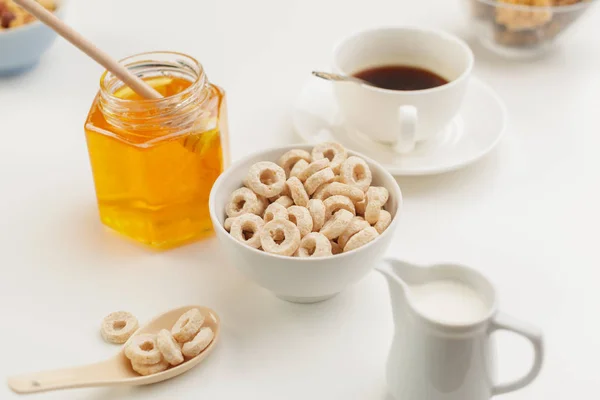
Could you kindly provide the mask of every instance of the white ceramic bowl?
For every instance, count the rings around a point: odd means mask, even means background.
[[[0,31],[0,75],[13,75],[29,69],[38,63],[41,56],[52,44],[58,34],[37,20],[36,21],[17,27]],[[53,12],[58,17],[63,19],[67,0],[57,0],[57,9]]]
[[[313,146],[302,144],[269,149],[246,157],[232,165],[217,179],[210,194],[209,205],[212,222],[223,251],[235,267],[256,283],[284,300],[301,303],[311,303],[325,300],[336,295],[350,285],[358,281],[371,271],[383,256],[393,237],[402,205],[402,197],[400,188],[394,178],[378,163],[358,153],[348,151],[349,155],[355,155],[365,159],[372,172],[374,186],[385,186],[389,192],[389,199],[386,208],[393,216],[391,224],[377,239],[353,251],[332,256],[315,258],[299,258],[274,255],[250,247],[235,240],[223,227],[225,216],[225,208],[233,191],[242,186],[242,181],[251,165],[260,161],[275,161],[288,150],[298,148],[310,151]]]

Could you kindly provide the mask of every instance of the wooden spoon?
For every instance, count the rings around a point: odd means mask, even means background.
[[[172,310],[158,316],[137,331],[122,348],[116,356],[101,362],[72,368],[53,370],[21,375],[8,378],[8,385],[14,392],[24,394],[62,389],[92,387],[126,385],[135,386],[156,383],[175,377],[191,369],[205,359],[211,352],[219,339],[220,329],[220,320],[216,312],[209,308],[198,306],[187,306]],[[171,367],[162,372],[147,376],[142,376],[133,371],[130,360],[124,355],[124,348],[134,336],[144,333],[157,333],[162,329],[170,329],[182,314],[193,308],[198,308],[206,318],[203,326],[210,327],[214,333],[214,338],[207,348],[197,356],[175,367]]]

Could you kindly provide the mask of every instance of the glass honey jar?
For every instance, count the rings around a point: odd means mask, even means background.
[[[143,99],[108,71],[103,74],[100,81],[100,89],[92,105],[85,124],[85,131],[101,221],[107,226],[137,241],[158,249],[171,248],[203,237],[213,232],[208,207],[208,198],[214,182],[229,162],[225,92],[209,82],[201,64],[188,55],[172,52],[152,52],[132,56],[120,61],[131,71],[163,95],[163,99]]]

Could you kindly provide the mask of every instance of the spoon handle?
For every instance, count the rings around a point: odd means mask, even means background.
[[[322,79],[339,82],[352,82],[361,84],[365,84],[364,81],[356,77],[343,75],[332,73],[320,71],[312,71],[313,75]]]
[[[123,374],[115,360],[107,360],[102,362],[77,367],[39,372],[10,377],[8,379],[8,385],[10,389],[19,394],[25,394],[71,388],[78,388],[96,386],[113,385],[119,381],[123,381]]]

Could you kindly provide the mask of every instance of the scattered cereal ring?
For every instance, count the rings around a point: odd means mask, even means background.
[[[352,201],[348,197],[340,195],[335,195],[328,198],[324,200],[324,204],[326,208],[326,219],[329,219],[334,213],[340,209],[344,209],[350,212],[355,216],[355,207]]]
[[[272,254],[289,256],[293,254],[299,246],[301,239],[300,231],[294,223],[288,220],[276,219],[265,224],[260,233],[260,239],[262,247],[264,251]],[[281,240],[281,244],[276,242],[277,241]]]
[[[370,187],[367,191],[366,195],[366,199],[365,218],[371,225],[376,224],[379,218],[380,211],[387,201],[389,197],[389,193],[387,189],[383,187]]]
[[[308,203],[307,208],[312,218],[313,224],[312,231],[318,232],[322,227],[325,222],[326,208],[324,202],[320,200],[316,199],[311,199]]]
[[[330,160],[330,165],[333,171],[337,173],[339,171],[341,164],[345,161],[347,157],[347,153],[345,148],[341,145],[337,143],[333,142],[327,142],[318,144],[313,148],[312,152],[312,156],[313,160],[323,159],[324,158]]]
[[[292,177],[287,180],[287,185],[290,191],[292,199],[296,205],[304,207],[308,204],[309,196],[306,191],[301,181],[296,177]]]
[[[264,214],[264,221],[265,223],[277,218],[288,219],[288,209],[280,203],[274,202],[267,207]]]
[[[331,240],[330,242],[332,247],[332,253],[333,255],[340,254],[344,251],[343,250],[341,246],[337,243],[335,241]]]
[[[345,183],[356,187],[363,191],[363,192],[367,190],[371,184],[372,180],[372,174],[366,162],[362,159],[355,156],[351,156],[343,162],[340,168],[340,174],[342,183]]]
[[[253,191],[245,187],[237,189],[231,194],[230,201],[226,208],[226,213],[228,217],[236,217],[248,213],[260,215],[264,210],[264,204]]]
[[[186,357],[191,358],[195,357],[203,351],[212,341],[214,337],[214,333],[210,327],[203,327],[195,336],[192,340],[184,344],[182,348],[182,352]]]
[[[293,167],[289,173],[289,177],[296,177],[309,166],[309,163],[303,159],[300,159]]]
[[[131,365],[133,370],[139,374],[144,376],[151,375],[164,371],[169,367],[169,363],[164,360],[157,363],[148,365],[148,364],[137,363],[132,361]]]
[[[324,234],[328,239],[335,239],[341,235],[344,231],[354,216],[350,211],[344,209],[340,209],[327,221],[321,229],[320,233]]]
[[[184,313],[177,321],[171,329],[171,333],[177,342],[182,343],[189,341],[195,336],[200,329],[205,319],[203,315],[199,309],[195,308]]]
[[[290,206],[294,205],[294,202],[292,198],[288,196],[281,196],[274,202],[282,205],[286,208],[290,207]]]
[[[312,231],[313,227],[313,222],[312,217],[309,211],[306,207],[296,206],[292,206],[287,209],[289,216],[289,220],[295,224],[298,228],[300,232],[301,237],[303,237]]]
[[[348,252],[355,249],[360,247],[368,243],[373,240],[379,235],[376,229],[372,227],[368,227],[360,231],[351,237],[346,244],[343,249],[344,252]]]
[[[262,218],[254,214],[244,214],[234,219],[233,224],[232,222],[230,233],[233,238],[253,248],[259,248],[260,244],[259,233],[264,225],[264,222]]]
[[[261,161],[251,166],[246,177],[245,181],[249,188],[253,190],[257,194],[269,198],[280,194],[285,189],[286,173],[282,168],[273,162],[265,161]]]
[[[374,227],[380,235],[390,225],[392,219],[391,215],[388,211],[384,210],[380,210],[379,216],[377,221],[374,226]]]
[[[291,170],[299,160],[303,160],[309,164],[312,160],[311,155],[307,151],[299,149],[290,150],[281,156],[278,161],[277,164],[284,169],[286,175],[290,175]]]
[[[145,364],[147,365],[159,363],[162,359],[162,355],[157,346],[156,339],[156,335],[152,334],[140,334],[133,337],[124,350],[124,354],[133,362],[140,364]]]
[[[101,325],[101,334],[104,340],[110,343],[119,344],[125,343],[138,328],[138,321],[132,314],[124,311],[112,312],[104,318]]]
[[[370,224],[361,217],[354,217],[342,234],[338,238],[338,244],[343,248],[351,237],[355,234],[364,229],[370,227]]]
[[[302,240],[300,246],[295,254],[299,257],[320,257],[325,256],[332,255],[332,247],[331,243],[327,237],[320,233],[316,232],[313,232],[306,235]]]
[[[224,229],[229,232],[230,232],[232,224],[236,217],[228,217],[230,218],[226,218],[223,224]]]
[[[338,182],[333,182],[325,186],[322,196],[323,201],[324,200],[329,197],[339,195],[348,197],[354,203],[362,201],[365,197],[365,193],[360,189],[356,187],[346,184]]]
[[[304,186],[308,195],[312,195],[321,185],[332,182],[335,177],[333,170],[329,167],[321,170],[312,175],[305,181]]]
[[[156,342],[157,346],[163,357],[165,361],[174,366],[181,364],[184,360],[179,343],[176,342],[172,335],[170,331],[166,329],[162,329],[157,335]]]
[[[360,201],[355,204],[356,213],[357,215],[364,216],[364,215],[366,208],[366,197],[364,200]]]
[[[322,159],[316,160],[311,163],[303,170],[298,174],[298,178],[304,183],[309,177],[317,172],[322,170],[328,167],[330,163],[328,159],[324,158]]]
[[[312,195],[313,200],[314,199],[323,200],[329,196],[326,196],[327,192],[327,188],[332,182],[330,183],[326,183],[318,187]]]

